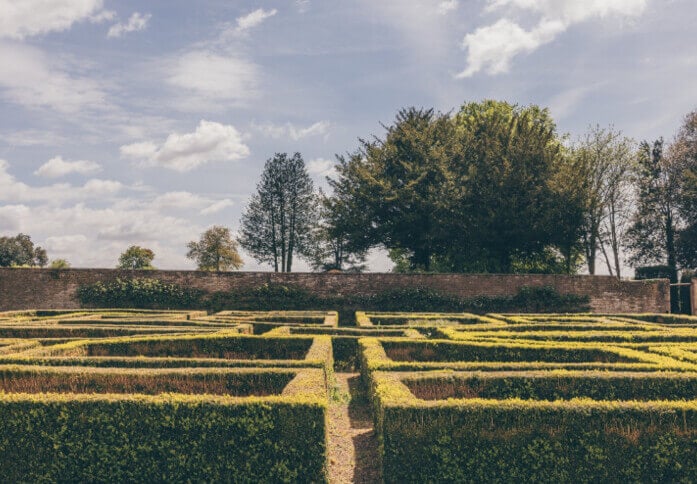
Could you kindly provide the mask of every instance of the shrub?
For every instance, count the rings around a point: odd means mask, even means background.
[[[184,287],[176,284],[162,282],[158,279],[146,278],[122,279],[118,278],[110,282],[99,282],[89,285],[80,286],[77,291],[76,298],[86,307],[141,308],[193,308],[200,307],[203,291]]]

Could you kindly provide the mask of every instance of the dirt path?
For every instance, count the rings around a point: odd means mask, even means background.
[[[376,465],[377,445],[374,433],[371,413],[367,395],[362,387],[358,373],[336,373],[337,386],[333,397],[330,401],[329,414],[329,484],[359,483],[379,483],[378,470]]]

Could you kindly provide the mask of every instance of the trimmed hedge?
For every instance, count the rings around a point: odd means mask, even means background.
[[[196,308],[217,312],[227,309],[263,311],[272,310],[311,310],[334,309],[345,315],[349,312],[360,310],[387,311],[439,311],[484,313],[489,312],[581,312],[589,310],[589,297],[558,293],[551,287],[523,287],[515,296],[483,297],[464,299],[427,288],[411,288],[387,291],[369,296],[321,297],[301,287],[279,284],[265,284],[251,288],[244,288],[226,292],[209,293],[162,282],[155,279],[137,278],[80,286],[76,295],[79,302],[86,307]]]
[[[4,480],[10,482],[326,482],[326,388],[320,370],[303,370],[287,387],[282,396],[260,397],[243,397],[170,395],[150,396],[143,395],[17,394],[0,394],[0,466]]]
[[[692,482],[697,476],[697,402],[602,402],[585,399],[549,402],[542,401],[462,399],[426,401],[416,399],[395,373],[373,373],[372,386],[384,480],[388,483],[426,482]]]
[[[404,376],[400,379],[418,399],[435,400],[474,398],[504,400],[515,398],[530,400],[569,400],[575,398],[590,398],[596,400],[632,400],[639,401],[662,400],[685,400],[694,399],[697,394],[697,373],[656,372],[635,373],[598,371],[576,371],[555,370],[551,371],[509,372],[431,372]]]

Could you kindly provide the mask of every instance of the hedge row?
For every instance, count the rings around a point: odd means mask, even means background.
[[[0,464],[4,481],[12,482],[324,482],[326,447],[326,387],[320,370],[302,370],[287,386],[283,395],[266,397],[191,396],[183,395],[113,395],[49,394],[35,395],[11,393],[0,395]]]
[[[432,401],[417,400],[401,381],[398,373],[374,372],[371,381],[384,481],[388,483],[430,482],[692,482],[697,474],[697,402],[601,402],[585,399],[549,402],[544,401],[459,399]]]
[[[425,288],[412,288],[387,291],[371,296],[321,297],[303,288],[290,285],[266,284],[252,288],[244,288],[226,292],[209,293],[148,278],[118,279],[114,281],[81,286],[75,296],[84,307],[163,308],[197,308],[217,312],[227,309],[244,310],[306,310],[337,309],[343,313],[359,310],[394,311],[442,311],[483,313],[492,312],[574,312],[587,311],[589,307],[589,297],[558,293],[552,287],[524,287],[515,296],[493,297],[482,297],[471,299],[464,299]]]
[[[691,400],[697,396],[697,373],[657,372],[643,372],[573,371],[559,370],[543,371],[494,372],[432,372],[403,376],[401,380],[417,398],[428,400],[437,400],[471,398],[506,400],[516,398],[528,400],[569,400],[575,398],[590,398],[594,400],[632,400],[639,401],[662,400]]]

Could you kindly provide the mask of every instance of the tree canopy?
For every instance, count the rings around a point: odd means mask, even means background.
[[[232,237],[229,229],[221,226],[213,226],[204,232],[201,236],[199,241],[192,241],[187,244],[188,251],[187,257],[197,262],[198,270],[219,272],[239,269],[243,266],[243,262],[238,252],[237,243]]]
[[[259,262],[272,265],[276,272],[291,272],[295,255],[309,257],[312,252],[312,235],[318,219],[318,199],[301,154],[297,153],[290,156],[286,153],[278,153],[272,158],[267,160],[256,192],[243,213],[239,241],[240,245]]]
[[[156,257],[152,250],[137,245],[133,245],[129,247],[120,255],[117,267],[118,269],[131,270],[150,270],[155,269],[152,264],[153,259]]]
[[[18,267],[22,266],[29,267],[44,267],[48,262],[47,252],[39,246],[35,246],[29,235],[20,233],[13,237],[6,236],[0,237],[0,267]]]

